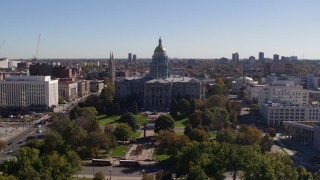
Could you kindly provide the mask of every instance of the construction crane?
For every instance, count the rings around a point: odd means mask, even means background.
[[[37,45],[36,52],[34,56],[33,54],[33,61],[32,59],[33,64],[35,64],[37,60],[38,53],[39,47],[41,36],[41,34],[39,34]]]

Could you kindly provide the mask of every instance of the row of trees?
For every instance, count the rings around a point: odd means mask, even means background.
[[[213,179],[225,179],[224,173],[231,172],[234,180],[239,176],[243,179],[251,180],[262,179],[288,179],[292,180],[305,179],[312,179],[312,174],[306,171],[304,167],[293,168],[293,162],[290,157],[272,153],[262,154],[258,148],[254,146],[240,145],[234,145],[226,143],[208,142],[192,142],[183,148],[177,155],[177,176],[182,177],[188,180],[200,180],[208,178]],[[313,179],[319,179],[320,173],[316,173]]]

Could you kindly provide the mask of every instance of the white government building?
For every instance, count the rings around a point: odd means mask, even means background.
[[[308,104],[309,98],[309,91],[305,89],[299,85],[295,85],[293,81],[280,81],[269,84],[260,91],[259,98],[259,104],[260,112],[268,125],[282,125],[282,121],[319,121],[320,117],[320,106],[317,104],[312,105]]]
[[[0,82],[0,106],[3,111],[6,110],[46,110],[54,105],[58,105],[58,80],[51,80],[51,76],[13,76],[11,77],[6,77],[6,79]]]
[[[155,48],[150,65],[150,72],[148,76],[140,77],[125,78],[121,79],[115,81],[115,97],[120,100],[128,100],[130,96],[137,96],[137,102],[144,110],[155,111],[168,111],[170,107],[172,99],[178,100],[181,98],[199,99],[203,97],[202,90],[202,85],[201,81],[197,79],[192,77],[176,76],[172,76],[169,71],[169,60],[165,49],[162,45],[161,39],[159,39],[159,45]]]

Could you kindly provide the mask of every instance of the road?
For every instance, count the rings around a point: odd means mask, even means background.
[[[172,171],[175,169],[174,165],[170,164],[161,164],[156,164],[144,165],[137,167],[124,167],[116,165],[110,166],[83,166],[83,167],[82,171],[78,173],[78,176],[88,176],[93,175],[98,172],[102,172],[107,176],[109,176],[110,172],[110,168],[111,170],[111,174],[112,176],[123,177],[142,177],[142,172],[144,172],[148,174],[154,174],[158,171],[161,170]]]
[[[38,128],[33,125],[28,125],[24,127],[24,130],[23,130],[7,140],[7,144],[10,143],[10,145],[4,149],[5,150],[0,153],[0,163],[1,163],[5,160],[12,159],[14,155],[18,153],[18,152],[24,144],[25,146],[26,140],[25,142],[26,137],[31,136],[36,136],[41,134],[44,133],[45,129],[45,127]],[[38,133],[36,132],[39,128],[42,132],[43,133]],[[18,141],[22,141],[21,143]]]

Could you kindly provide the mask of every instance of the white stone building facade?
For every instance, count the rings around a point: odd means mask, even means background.
[[[51,76],[11,76],[0,82],[0,107],[5,108],[12,109],[23,108],[38,107],[41,109],[45,108],[49,108],[54,105],[58,105],[58,80],[51,80]]]

